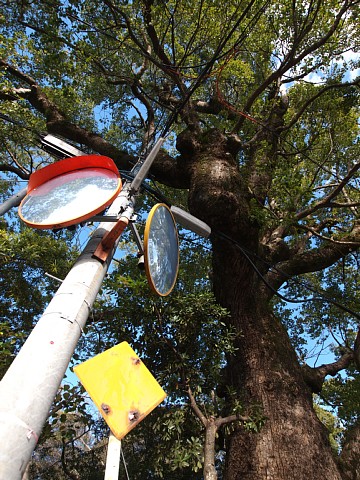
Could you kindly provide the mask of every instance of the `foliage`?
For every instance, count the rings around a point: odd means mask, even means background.
[[[314,407],[317,415],[328,431],[329,433],[329,439],[330,443],[335,455],[337,455],[340,449],[341,433],[343,432],[343,428],[341,428],[338,418],[331,413],[330,411],[323,408],[315,400]]]
[[[29,467],[29,474],[32,479],[58,479],[77,478],[87,480],[96,480],[104,477],[104,470],[106,455],[106,441],[96,430],[95,426],[89,428],[90,422],[85,423],[81,417],[73,413],[61,414],[63,417],[59,428],[54,432],[53,436],[48,438],[39,445]]]
[[[228,315],[227,311],[216,304],[212,295],[206,286],[206,273],[209,268],[208,255],[201,245],[188,247],[185,242],[181,249],[181,265],[176,289],[169,298],[158,298],[150,292],[146,279],[138,269],[136,259],[130,255],[117,262],[104,284],[101,298],[88,323],[86,331],[78,349],[78,355],[83,358],[106,349],[124,340],[128,341],[156,377],[167,393],[165,404],[159,407],[123,440],[124,452],[132,478],[190,478],[199,478],[195,474],[202,466],[202,429],[188,405],[189,400],[185,389],[189,383],[201,396],[201,400],[208,412],[220,413],[223,402],[218,398],[219,404],[213,405],[213,395],[225,363],[225,354],[232,353],[234,333],[226,327],[224,320]],[[136,454],[132,461],[134,450]]]
[[[349,376],[345,378],[339,375],[325,383],[324,387],[323,396],[326,401],[336,409],[338,417],[344,426],[350,427],[358,422],[360,409],[359,406],[359,373],[351,372]]]
[[[74,258],[75,251],[69,248],[65,241],[50,234],[44,233],[39,233],[24,227],[18,232],[0,229],[0,256],[1,272],[0,279],[1,295],[0,311],[1,317],[1,376],[2,376],[33,327],[57,287],[56,282],[45,276],[45,271],[61,278],[66,274]]]

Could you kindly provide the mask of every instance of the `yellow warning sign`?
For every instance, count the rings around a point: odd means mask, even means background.
[[[74,371],[94,402],[116,438],[121,439],[131,430],[165,398],[166,394],[153,376],[127,342],[123,342],[73,368]]]

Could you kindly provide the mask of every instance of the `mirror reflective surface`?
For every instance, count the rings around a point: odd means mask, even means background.
[[[102,168],[86,168],[69,172],[53,178],[40,185],[29,192],[19,207],[19,214],[26,224],[39,228],[54,228],[72,225],[84,220],[103,210],[110,203],[121,187],[121,180],[115,172]]]
[[[175,284],[178,272],[179,258],[179,248],[177,231],[173,217],[168,207],[164,204],[157,204],[152,209],[149,214],[146,224],[144,236],[144,251],[145,269],[150,286],[157,293],[162,296],[168,295],[172,290]]]

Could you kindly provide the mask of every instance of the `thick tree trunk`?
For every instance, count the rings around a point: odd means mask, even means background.
[[[333,457],[325,428],[317,418],[312,407],[312,395],[304,380],[286,330],[272,314],[268,304],[270,296],[258,275],[235,242],[257,254],[259,246],[259,226],[251,215],[251,197],[245,172],[241,174],[230,145],[219,131],[213,130],[197,136],[185,131],[178,139],[178,148],[184,158],[188,157],[191,179],[189,198],[190,211],[211,225],[213,232],[213,274],[214,292],[218,301],[230,311],[232,324],[238,333],[236,356],[229,360],[225,383],[235,388],[239,399],[244,406],[244,414],[249,415],[256,410],[260,410],[265,422],[259,432],[250,432],[241,427],[236,428],[229,440],[225,480],[340,480],[341,476]],[[228,241],[220,232],[233,239]]]
[[[227,374],[227,381],[237,390],[239,397],[248,413],[257,408],[261,408],[265,423],[258,433],[247,431],[240,427],[235,430],[229,440],[225,480],[292,480],[310,480],[314,479],[339,480],[341,477],[332,454],[326,431],[313,411],[311,394],[303,379],[297,360],[286,331],[280,323],[270,312],[261,295],[263,288],[240,252],[234,247],[215,242],[214,247],[214,288],[220,302],[231,310],[232,323],[240,334],[237,344],[238,349],[235,358],[230,359]]]

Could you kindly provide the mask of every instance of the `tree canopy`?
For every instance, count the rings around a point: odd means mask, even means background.
[[[55,160],[40,151],[40,135],[49,131],[83,150],[110,156],[125,175],[153,141],[163,135],[166,140],[150,171],[147,192],[188,209],[212,228],[210,242],[182,245],[183,268],[176,291],[167,300],[149,297],[133,260],[121,259],[105,283],[102,295],[88,323],[89,332],[79,346],[79,355],[94,353],[126,338],[145,354],[149,366],[169,390],[169,403],[155,414],[130,441],[144,462],[139,478],[197,478],[203,466],[205,479],[222,474],[225,479],[306,478],[359,479],[359,369],[360,361],[358,255],[360,243],[359,204],[359,0],[263,1],[181,0],[167,1],[57,0],[21,1],[1,0],[0,37],[1,194],[4,199],[37,169]],[[2,299],[1,310],[5,353],[4,368],[35,321],[52,287],[43,282],[42,269],[63,272],[68,268],[66,248],[70,232],[40,233],[28,230],[12,216],[1,223]],[[339,430],[324,415],[321,424],[313,407],[313,393],[338,416]],[[159,438],[167,445],[168,458],[159,464]],[[340,443],[331,446],[323,425],[327,425]],[[321,352],[330,348],[333,356],[322,359]],[[201,446],[205,437],[212,454]],[[152,439],[147,430],[153,427],[156,434]],[[315,344],[313,359],[309,339]],[[150,199],[144,199],[145,212]]]

